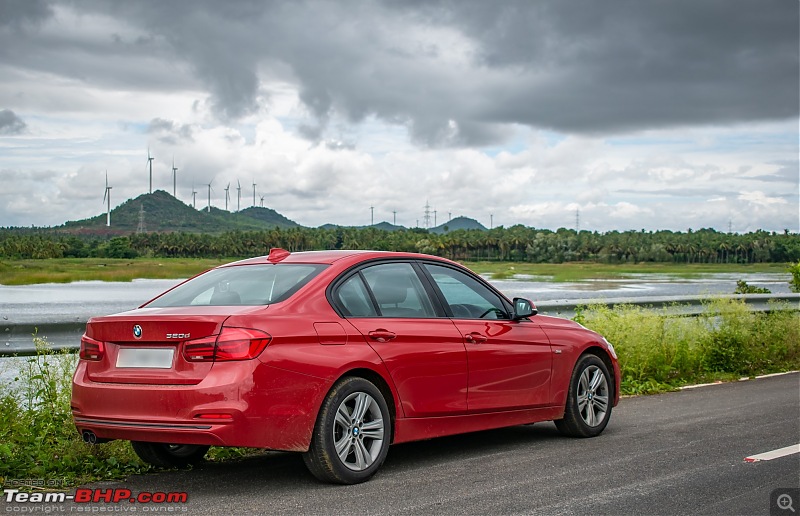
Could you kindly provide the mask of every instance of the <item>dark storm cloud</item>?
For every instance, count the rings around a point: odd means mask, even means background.
[[[430,146],[479,145],[502,141],[515,124],[573,133],[603,133],[695,125],[713,125],[798,117],[798,2],[789,0],[687,0],[642,2],[638,0],[579,0],[540,2],[520,1],[448,0],[414,3],[364,0],[346,3],[316,1],[274,2],[158,1],[114,2],[87,0],[53,5],[86,13],[101,13],[143,34],[128,42],[123,36],[81,45],[42,43],[31,29],[23,42],[0,29],[0,58],[18,66],[36,66],[98,81],[107,80],[108,67],[125,78],[128,87],[150,88],[186,82],[184,69],[209,90],[213,111],[224,121],[254,113],[269,94],[259,88],[274,79],[296,84],[301,100],[313,119],[302,125],[302,135],[323,140],[333,115],[355,123],[369,116],[408,127],[413,141]],[[144,73],[145,68],[123,65],[152,56],[181,69],[171,74]],[[10,2],[17,10],[30,3],[33,14],[17,14],[15,19],[45,19],[48,7],[38,2]],[[100,57],[93,73],[88,56]]]
[[[20,134],[25,131],[27,124],[12,111],[8,109],[0,110],[0,134],[7,135],[13,135]]]
[[[543,70],[543,79],[532,89],[524,81],[507,90],[508,100],[484,112],[491,119],[549,126],[561,131],[594,132],[785,118],[798,115],[798,3],[772,0],[764,2],[715,0],[658,2],[572,0],[568,2],[531,3],[522,1],[505,4],[504,9],[493,11],[487,3],[471,4],[472,9],[458,9],[455,2],[450,14],[481,42],[480,60],[495,71],[515,67],[528,70]]]
[[[45,0],[3,0],[0,4],[0,27],[6,26],[17,27],[39,23],[51,16],[52,12],[50,7]]]

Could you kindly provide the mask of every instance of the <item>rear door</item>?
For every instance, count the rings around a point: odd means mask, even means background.
[[[459,330],[466,346],[469,370],[468,393],[468,407],[470,412],[480,412],[535,407],[550,404],[550,388],[552,361],[551,350],[548,338],[537,324],[529,320],[512,321],[509,308],[496,293],[477,278],[461,270],[444,265],[427,263],[423,265],[443,297],[454,323]]]
[[[335,287],[332,300],[342,314],[364,337],[370,346],[378,353],[392,377],[406,417],[428,417],[465,413],[467,409],[467,357],[462,335],[450,320],[437,311],[412,262],[394,262],[371,265],[354,272]]]

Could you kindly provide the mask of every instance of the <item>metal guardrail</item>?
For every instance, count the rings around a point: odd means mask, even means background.
[[[664,310],[668,315],[683,316],[697,315],[705,311],[704,306],[710,301],[716,299],[728,299],[743,300],[751,311],[771,311],[775,303],[781,303],[788,304],[796,310],[800,311],[800,293],[788,293],[784,294],[756,294],[673,296],[593,299],[581,299],[558,301],[549,301],[538,304],[539,313],[564,317],[574,317],[577,306],[585,306],[599,304],[604,304],[612,308],[618,305],[629,305]]]
[[[630,305],[663,310],[669,315],[682,316],[696,315],[704,311],[704,304],[713,299],[742,299],[752,311],[767,311],[773,308],[774,303],[787,303],[795,309],[800,311],[800,294],[751,294],[747,295],[681,296],[596,299],[582,299],[558,301],[546,301],[536,304],[540,314],[570,318],[574,316],[577,307],[598,304],[605,304],[609,306]],[[34,334],[47,340],[53,350],[70,349],[78,349],[81,336],[85,330],[86,320],[50,320],[37,325],[27,321],[16,323],[12,320],[0,320],[0,356],[29,355],[35,353],[33,338]]]

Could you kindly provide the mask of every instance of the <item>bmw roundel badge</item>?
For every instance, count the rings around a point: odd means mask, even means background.
[[[142,327],[138,324],[133,326],[133,334],[136,339],[140,339],[142,335]]]

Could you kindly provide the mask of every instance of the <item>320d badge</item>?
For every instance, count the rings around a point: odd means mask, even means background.
[[[144,461],[161,467],[181,466],[201,461],[210,445],[255,447],[301,452],[310,472],[323,481],[350,484],[368,480],[383,463],[391,444],[480,430],[552,420],[564,435],[592,438],[603,431],[619,398],[620,373],[613,347],[601,336],[567,320],[539,315],[529,299],[508,300],[480,277],[454,262],[429,255],[367,251],[329,251],[294,253],[274,248],[269,255],[224,265],[194,277],[132,311],[91,319],[81,340],[80,360],[73,381],[72,410],[76,427],[88,443],[125,438]]]

